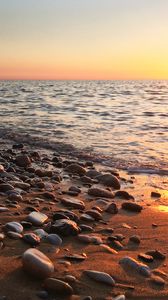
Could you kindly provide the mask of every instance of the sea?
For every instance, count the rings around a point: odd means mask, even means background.
[[[25,142],[31,145],[50,148],[53,150],[58,150],[63,153],[68,152],[80,155],[113,167],[145,172],[168,175],[168,81],[0,81],[0,139],[9,138],[16,142]]]

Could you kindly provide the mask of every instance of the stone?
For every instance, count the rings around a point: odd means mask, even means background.
[[[102,216],[100,212],[94,209],[90,209],[92,210],[87,210],[85,213],[90,216],[95,220],[98,221],[102,219]]]
[[[59,247],[59,245],[60,247],[62,243],[62,239],[58,236],[60,235],[54,234],[48,234],[46,238],[45,237],[45,241],[46,241],[51,244]]]
[[[75,186],[70,186],[69,189],[69,191],[73,191],[79,193],[77,194],[81,193],[81,189]]]
[[[105,212],[107,212],[113,214],[117,214],[118,212],[118,208],[116,204],[117,203],[111,203],[105,208]]]
[[[23,235],[23,239],[24,241],[32,246],[36,246],[40,244],[40,237],[37,235],[33,233],[27,233]]]
[[[136,244],[140,244],[140,240],[141,241],[139,236],[138,235],[134,235],[130,237],[129,240],[131,242],[132,242]]]
[[[14,190],[14,187],[10,184],[5,183],[1,183],[0,186],[0,192],[5,193],[9,191]]]
[[[10,193],[10,195],[8,197],[9,200],[14,201],[20,201],[18,202],[23,201],[23,197],[18,193],[17,192],[14,192]]]
[[[123,199],[129,200],[133,199],[134,201],[134,197],[127,192],[128,191],[121,190],[119,192],[118,190],[115,194],[115,198],[116,197]]]
[[[84,168],[78,164],[77,163],[73,163],[73,164],[68,165],[64,170],[69,173],[73,174],[77,174],[77,175],[81,176],[85,175],[86,171],[85,168]]]
[[[133,212],[141,212],[142,208],[142,206],[136,203],[130,202],[126,202],[122,203],[122,209],[123,209]]]
[[[80,218],[81,221],[89,222],[93,222],[94,220],[94,218],[89,215],[85,213],[83,213]]]
[[[21,154],[17,156],[15,162],[18,166],[26,168],[27,167],[31,165],[31,160],[29,156],[25,154]]]
[[[149,250],[151,251],[147,251],[146,254],[152,256],[154,259],[163,260],[166,258],[166,255],[161,252],[157,250]]]
[[[30,248],[23,253],[22,260],[23,267],[25,271],[34,276],[38,278],[46,278],[51,276],[54,271],[54,266],[53,264],[47,256],[40,251],[36,249],[32,248]]]
[[[75,209],[81,209],[81,210],[85,209],[85,205],[83,201],[75,199],[68,198],[66,199],[61,199],[61,203],[66,206],[69,207],[71,207]]]
[[[0,213],[3,212],[9,211],[10,210],[6,207],[0,207]]]
[[[116,297],[112,299],[115,300],[125,300],[125,298],[126,300],[125,295],[119,295]]]
[[[117,177],[111,174],[104,174],[102,175],[98,175],[96,178],[99,182],[109,187],[111,187],[115,189],[120,189],[120,183]]]
[[[19,233],[11,231],[8,231],[7,234],[8,237],[14,239],[21,239],[22,237],[23,236]]]
[[[67,295],[71,295],[73,294],[73,290],[71,286],[68,283],[61,280],[59,280],[55,278],[47,278],[44,282],[44,286],[47,290],[52,292],[56,292],[56,294]]]
[[[115,280],[107,273],[91,270],[85,270],[84,273],[85,274],[90,278],[96,281],[107,284],[113,287],[114,285],[115,287]]]
[[[101,237],[94,235],[79,234],[78,237],[79,241],[80,241],[84,243],[90,243],[100,245],[98,244],[103,244],[103,242],[101,238]]]
[[[4,168],[3,165],[0,164],[0,173],[4,172]]]
[[[139,253],[141,254],[138,254],[138,258],[142,260],[143,260],[143,261],[148,263],[153,262],[154,258],[153,260],[153,256],[148,255],[143,253]]]
[[[56,221],[55,222],[51,227],[51,233],[57,233],[63,236],[76,235],[79,233],[80,233],[81,230],[76,223],[77,222],[75,222],[71,220],[65,219],[61,219]]]
[[[35,229],[34,232],[34,233],[40,237],[40,239],[45,239],[48,235],[48,233],[44,230],[41,228],[37,228],[39,229]]]
[[[98,177],[96,176],[103,175],[101,173],[93,169],[94,170],[91,170],[87,171],[85,175],[88,177],[93,178]]]
[[[27,221],[31,222],[32,224],[36,226],[40,226],[44,224],[48,219],[48,216],[44,214],[39,212],[34,211],[30,213],[27,217]]]
[[[105,251],[112,254],[118,254],[118,252],[112,248],[105,244],[100,244],[100,247]]]
[[[151,192],[151,197],[153,197],[160,198],[161,196],[162,195],[158,192],[154,191]]]
[[[72,255],[65,255],[64,258],[72,261],[83,261],[88,257],[85,255],[74,254]]]
[[[19,234],[23,232],[23,227],[20,223],[12,221],[13,222],[9,222],[5,224],[4,229],[4,230],[8,232],[9,231],[11,231],[19,233]]]
[[[151,281],[150,279],[151,283],[152,283],[158,286],[164,286],[165,284],[165,280],[162,278],[158,276],[152,275],[151,277]]]
[[[119,262],[122,265],[126,268],[128,268],[139,273],[141,275],[146,277],[150,277],[151,276],[151,272],[150,268],[146,265],[142,263],[141,263],[134,259],[130,257],[126,257],[128,256],[121,258]]]
[[[114,198],[114,193],[104,189],[98,188],[90,188],[89,190],[88,188],[88,193],[90,196],[99,197],[110,198]]]
[[[47,291],[43,290],[39,291],[36,293],[36,296],[42,299],[48,299],[49,295]]]

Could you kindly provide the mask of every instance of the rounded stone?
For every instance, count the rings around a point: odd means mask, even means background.
[[[42,225],[47,221],[48,217],[48,216],[42,213],[33,211],[33,212],[30,213],[27,217],[27,221],[31,222],[33,225],[38,226]]]
[[[47,290],[55,292],[59,294],[66,295],[71,295],[73,294],[73,290],[71,286],[67,283],[61,280],[59,280],[55,278],[49,278],[44,281],[44,286]]]
[[[31,165],[31,160],[28,155],[22,154],[17,156],[15,161],[18,166],[23,167],[27,167]]]
[[[36,277],[41,278],[46,278],[50,276],[54,271],[54,266],[50,259],[44,254],[38,250],[36,249],[31,248],[24,252],[24,253],[22,257],[22,261],[24,270],[30,274]]]
[[[4,229],[6,231],[11,231],[19,233],[22,233],[23,231],[23,227],[20,223],[16,222],[12,221],[14,222],[9,222],[5,224]]]

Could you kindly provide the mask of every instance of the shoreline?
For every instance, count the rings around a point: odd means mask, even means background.
[[[95,187],[114,193],[118,190],[93,180],[83,181],[82,176],[67,169],[65,165],[71,165],[75,159],[68,154],[52,156],[54,152],[29,146],[24,148],[25,154],[31,157],[31,164],[25,167],[15,164],[16,157],[20,155],[23,149],[12,149],[12,141],[0,140],[1,144],[6,149],[0,151],[0,164],[4,166],[5,172],[9,165],[14,167],[15,172],[6,172],[15,177],[11,178],[2,175],[4,171],[0,172],[1,184],[5,182],[14,185],[14,189],[22,196],[16,200],[10,200],[7,192],[0,195],[1,207],[6,207],[7,211],[1,212],[1,231],[6,236],[1,240],[0,269],[0,280],[1,286],[0,297],[5,296],[10,300],[16,299],[21,300],[35,300],[40,299],[36,294],[43,289],[43,281],[29,275],[22,267],[22,255],[32,245],[23,241],[24,234],[33,233],[35,229],[40,228],[47,229],[45,224],[53,220],[53,214],[60,209],[73,211],[78,218],[78,225],[84,224],[90,227],[89,231],[82,231],[82,233],[91,236],[95,235],[103,241],[84,243],[75,236],[61,237],[63,241],[61,247],[54,247],[48,242],[41,240],[37,248],[49,258],[54,265],[55,270],[51,277],[60,279],[69,283],[74,292],[71,297],[60,296],[56,290],[54,294],[54,299],[67,299],[78,300],[90,295],[93,300],[113,299],[118,295],[125,295],[127,299],[155,300],[168,299],[168,286],[167,253],[168,249],[167,230],[168,226],[166,206],[168,195],[164,189],[157,188],[157,175],[152,182],[151,175],[129,174],[122,170],[118,171],[103,165],[86,160],[76,159],[77,163],[88,172],[94,168],[102,174],[109,173],[115,173],[121,185],[120,190],[125,191],[135,199],[122,199],[121,195],[110,199],[105,197],[88,195],[88,188]],[[10,237],[4,230],[5,224],[12,221],[18,222],[25,221],[30,213],[30,207],[46,215],[49,220],[40,226],[32,226],[28,229],[24,228],[21,238],[15,239],[14,235]],[[147,278],[134,271],[129,272],[120,265],[119,261],[126,256],[136,259],[148,265],[152,275]],[[101,282],[97,282],[87,277],[83,272],[89,269],[108,273],[117,283],[113,288]],[[137,258],[139,254],[156,249],[167,256],[162,260],[154,259],[153,262],[147,263]],[[110,243],[110,248],[115,249],[118,253],[110,253],[106,247],[102,247],[101,243],[109,247],[108,237],[118,235],[121,239],[120,249]],[[140,213],[128,211],[122,208],[122,202],[133,202],[143,207]],[[82,214],[91,210],[97,212],[96,219],[81,219]],[[115,203],[118,210],[115,214],[106,212],[106,207],[111,203]],[[67,254],[76,255],[86,254],[86,259],[64,259]],[[140,239],[140,244],[130,243],[130,237],[137,235]],[[164,281],[164,285],[151,281],[155,274]],[[84,208],[76,208],[75,199],[84,202]],[[74,186],[79,189],[80,193],[69,192],[69,187]],[[161,194],[161,197],[150,197],[152,191]],[[21,182],[30,184],[26,189],[21,188]],[[75,280],[67,280],[67,275],[75,276]],[[71,199],[71,205],[62,200]],[[48,299],[53,299],[49,290]],[[20,186],[15,183],[20,180]],[[56,248],[60,248],[57,254]],[[166,180],[163,175],[162,181]]]

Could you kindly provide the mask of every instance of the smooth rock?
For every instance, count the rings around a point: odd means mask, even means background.
[[[120,189],[120,183],[117,177],[111,174],[104,174],[102,175],[98,175],[96,178],[99,182],[109,187],[111,187],[115,189]]]
[[[51,244],[59,247],[59,245],[60,247],[62,243],[62,239],[58,236],[60,235],[54,234],[48,234],[46,238],[44,239]]]
[[[55,278],[49,278],[44,281],[44,287],[49,291],[55,292],[59,294],[66,295],[71,295],[73,294],[73,290],[71,286],[68,283],[61,280],[59,280]]]
[[[139,253],[141,254],[138,254],[138,258],[142,260],[143,260],[143,261],[148,263],[153,262],[154,258],[153,260],[153,256],[148,255],[143,253]]]
[[[121,191],[117,191],[115,194],[115,198],[116,197],[123,199],[130,200],[135,198],[126,191],[122,190],[119,190]]]
[[[151,280],[152,283],[158,286],[164,286],[165,284],[165,280],[162,278],[161,277],[152,275]]]
[[[114,193],[104,189],[98,188],[90,188],[89,190],[88,188],[88,193],[90,196],[99,197],[110,198],[114,198]]]
[[[147,251],[146,254],[152,256],[154,259],[163,260],[166,258],[166,255],[161,252],[157,250],[149,250],[151,251]]]
[[[72,164],[71,164],[67,166],[64,170],[69,173],[76,174],[80,176],[85,175],[86,171],[85,168],[84,168],[78,164],[76,163]]]
[[[61,203],[66,206],[69,207],[71,207],[75,209],[81,209],[81,210],[85,209],[85,205],[83,201],[75,199],[68,198],[66,199],[61,199]]]
[[[102,216],[100,212],[94,209],[90,209],[92,210],[88,210],[84,213],[90,216],[95,220],[98,221],[102,219]]]
[[[149,277],[151,275],[151,271],[149,267],[146,265],[141,263],[134,259],[130,257],[122,257],[124,258],[120,259],[119,263],[125,267],[128,268],[132,269],[132,270],[137,272],[142,275],[146,277]]]
[[[51,227],[51,233],[57,233],[63,236],[76,235],[81,231],[81,230],[76,223],[77,222],[75,222],[71,220],[65,219],[61,219],[56,221],[55,222]]]
[[[5,193],[9,191],[14,190],[14,187],[10,184],[5,183],[1,183],[0,186],[0,192]]]
[[[22,233],[23,231],[23,227],[20,223],[12,221],[13,222],[9,222],[5,224],[4,229],[6,231],[11,231],[19,233]]]
[[[32,224],[36,226],[40,226],[44,224],[47,221],[48,217],[48,216],[42,213],[33,211],[33,212],[30,213],[27,217],[27,221],[31,222]]]
[[[92,279],[99,282],[107,284],[111,286],[115,286],[115,282],[114,280],[109,274],[102,272],[91,270],[88,270],[84,271],[84,273],[85,274]]]
[[[122,209],[123,209],[133,212],[141,212],[142,208],[142,206],[136,203],[130,202],[126,202],[122,203]]]
[[[22,237],[23,236],[19,233],[11,231],[8,231],[7,234],[8,237],[14,239],[21,239]]]
[[[33,248],[31,248],[24,252],[24,253],[22,257],[23,269],[32,275],[39,278],[46,278],[50,276],[54,271],[54,266],[53,264],[47,256],[38,250]]]
[[[19,155],[17,156],[15,161],[18,166],[23,167],[27,167],[31,165],[31,160],[29,156],[24,154]]]
[[[130,237],[129,240],[131,242],[135,243],[136,244],[140,244],[141,241],[139,236],[138,235],[134,235]]]
[[[23,239],[24,241],[32,246],[36,246],[40,244],[40,237],[37,235],[33,233],[27,233],[23,235]]]
[[[105,209],[106,212],[113,214],[117,214],[118,212],[118,208],[116,204],[117,203],[110,203]]]
[[[98,245],[103,243],[102,239],[101,238],[101,237],[94,235],[79,234],[78,237],[79,240],[84,243],[91,243],[96,244]]]

